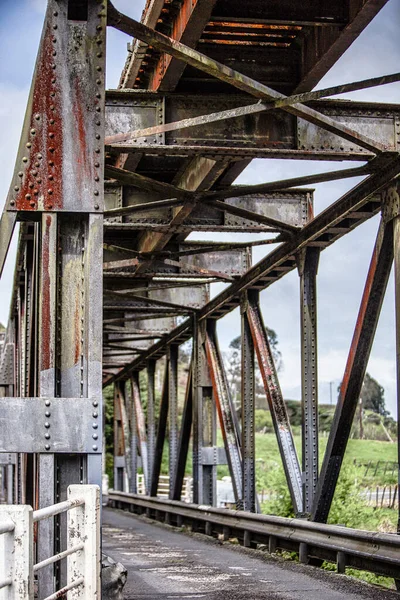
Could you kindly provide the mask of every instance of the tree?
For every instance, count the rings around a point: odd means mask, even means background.
[[[384,388],[366,372],[361,392],[362,403],[365,410],[370,410],[384,417],[389,414],[385,407]]]
[[[232,340],[229,345],[229,352],[227,358],[228,366],[227,370],[228,374],[228,379],[233,399],[238,410],[239,409],[240,399],[241,377],[241,334]],[[266,331],[272,354],[277,371],[281,370],[282,364],[281,353],[278,348],[278,338],[276,332],[270,328],[266,328]],[[260,372],[256,363],[256,408],[264,408],[265,398],[265,394]],[[262,397],[262,402],[259,407],[258,397]]]
[[[366,372],[361,391],[360,397],[362,400],[362,410],[370,410],[384,417],[390,414],[385,407],[384,388]],[[338,388],[338,393],[340,393],[341,384]]]

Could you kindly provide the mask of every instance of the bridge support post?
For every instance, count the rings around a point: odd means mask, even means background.
[[[255,368],[254,347],[247,315],[247,310],[248,292],[244,292],[241,301],[241,351],[242,355],[241,368],[241,402],[242,424],[242,454],[243,510],[251,512],[257,512],[256,507],[257,502],[255,468],[255,429],[254,425],[255,413]]]
[[[216,443],[216,409],[213,395],[212,384],[207,365],[205,346],[206,322],[194,324],[193,398],[193,502],[199,504],[216,505],[216,465],[203,463],[203,448],[214,447]]]
[[[303,487],[303,511],[306,515],[311,513],[318,477],[318,387],[317,364],[317,299],[316,280],[320,250],[314,247],[306,247],[297,258],[300,278],[300,309],[301,331],[301,359],[302,381],[302,465]]]
[[[169,349],[169,386],[168,390],[169,396],[169,498],[173,500],[173,493],[175,484],[176,476],[178,453],[178,440],[179,436],[178,427],[178,363],[179,345],[171,345]]]

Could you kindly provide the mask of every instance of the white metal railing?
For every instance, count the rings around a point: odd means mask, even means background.
[[[68,599],[94,600],[100,598],[100,489],[94,485],[71,485],[68,489],[68,500],[36,511],[25,505],[0,505],[0,600],[34,600],[34,576],[41,569],[67,557],[67,584],[61,589],[49,596],[44,600],[56,600],[69,591]],[[67,549],[34,565],[34,523],[53,517],[67,511]]]

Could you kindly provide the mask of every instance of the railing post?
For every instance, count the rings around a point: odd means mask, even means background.
[[[0,527],[10,521],[14,522],[14,530],[4,533],[0,535],[0,583],[5,581],[10,580],[10,585],[3,587],[0,593],[2,600],[33,600],[34,596],[33,583],[33,511],[31,507],[26,505],[5,505],[0,507]]]
[[[100,536],[100,490],[98,486],[88,485],[70,485],[68,489],[68,500],[85,499],[85,504],[68,510],[68,532],[67,537],[68,549],[81,542],[85,548],[67,557],[68,565],[67,586],[83,576],[85,584],[69,591],[69,599],[84,598],[84,600],[100,600],[101,596],[100,571],[101,565]]]

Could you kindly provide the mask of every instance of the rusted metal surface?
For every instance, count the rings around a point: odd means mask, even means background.
[[[316,492],[312,512],[312,519],[323,523],[327,520],[349,435],[351,426],[358,402],[372,344],[393,261],[393,222],[386,223],[382,222],[378,232],[376,243],[373,252],[358,315],[353,337],[341,386],[338,401]]]
[[[79,4],[50,1],[15,172],[1,225],[0,265],[2,269],[15,221],[25,219],[20,236],[11,319],[4,348],[14,346],[14,375],[5,395],[68,399],[74,412],[80,397],[91,411],[93,431],[86,442],[87,457],[49,454],[57,428],[44,428],[48,448],[36,458],[17,456],[22,482],[18,500],[38,496],[40,506],[62,497],[68,485],[87,473],[87,481],[97,481],[101,471],[100,376],[103,368],[103,385],[115,383],[115,488],[135,492],[139,448],[148,491],[156,495],[167,424],[169,429],[171,497],[179,498],[192,429],[195,502],[215,504],[217,465],[228,461],[238,506],[256,511],[254,433],[254,350],[261,368],[295,512],[325,521],[339,472],[357,392],[368,357],[389,268],[392,220],[398,218],[398,192],[393,180],[400,174],[399,106],[320,99],[327,96],[399,80],[399,73],[312,92],[308,91],[386,2],[382,0],[351,3],[300,3],[227,0],[184,2],[148,0],[141,24],[120,14],[109,2],[109,24],[138,37],[130,51],[119,90],[104,93],[105,35],[106,11],[90,0],[83,21],[70,17]],[[342,407],[338,409],[318,487],[316,367],[316,269],[320,252],[383,208],[384,232],[367,285],[345,378]],[[298,266],[302,301],[303,455],[302,476],[257,299],[258,293]],[[362,160],[364,166],[243,187],[231,184],[254,157],[312,160]],[[242,432],[234,408],[216,336],[216,321],[240,305],[242,314]],[[295,187],[361,176],[362,181],[314,219],[311,189]],[[191,339],[195,342],[181,428],[178,427],[178,346]],[[184,241],[191,232],[280,233],[272,238],[250,243]],[[156,361],[168,357],[157,432],[154,419]],[[148,368],[147,424],[140,398],[139,371]],[[278,243],[276,248],[251,267],[251,247]],[[39,585],[52,596],[52,568],[47,564]],[[43,548],[53,548],[53,527],[39,529]],[[209,301],[209,282],[227,281],[230,285]],[[216,446],[216,407],[219,414],[226,452]],[[55,575],[62,584],[66,578],[63,567]],[[245,533],[246,544],[253,543],[249,532]],[[308,558],[302,541],[301,556]],[[39,335],[40,353],[34,343]]]

